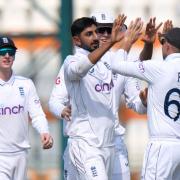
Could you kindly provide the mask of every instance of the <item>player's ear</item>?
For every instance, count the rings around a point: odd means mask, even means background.
[[[81,41],[79,37],[80,36],[73,36],[73,43],[77,46],[81,46]]]

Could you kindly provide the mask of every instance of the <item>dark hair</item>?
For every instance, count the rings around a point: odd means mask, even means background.
[[[97,25],[96,21],[92,18],[87,17],[84,17],[77,19],[72,23],[71,27],[71,31],[72,37],[78,35],[85,29],[88,27],[92,26],[93,25],[97,26]]]

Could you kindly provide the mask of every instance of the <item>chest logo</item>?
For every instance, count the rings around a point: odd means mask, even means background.
[[[22,96],[26,95],[24,93],[24,88],[23,87],[19,87],[19,92],[21,96]]]

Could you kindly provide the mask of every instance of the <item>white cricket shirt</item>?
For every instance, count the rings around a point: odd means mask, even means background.
[[[139,89],[140,91],[139,85],[137,79],[130,77],[123,76],[119,74],[115,73],[117,74],[113,74],[113,83],[114,85],[113,90],[114,96],[113,94],[114,106],[113,104],[114,111],[116,115],[115,128],[115,134],[118,135],[124,135],[125,131],[125,128],[119,124],[118,110],[120,105],[121,95],[125,95],[126,104],[128,108],[131,108],[137,112],[142,113],[146,112],[146,108],[143,106],[139,97]],[[64,66],[62,65],[59,72],[57,77],[50,97],[49,104],[50,111],[58,118],[62,118],[61,117],[62,110],[66,107],[65,106],[69,105],[69,99],[67,90],[65,85],[64,78]],[[109,51],[105,53],[105,54],[101,59],[101,61],[105,63],[105,65],[110,67],[111,65],[111,60],[110,62],[106,61],[109,60],[114,56],[114,52],[110,51]],[[64,122],[63,120],[64,126],[63,125],[64,135],[68,135],[69,122],[65,120]],[[126,55],[122,57],[122,58],[126,58]]]
[[[28,131],[29,115],[32,120],[33,127],[37,129],[39,133],[43,133],[48,132],[48,124],[42,109],[39,98],[37,95],[33,82],[29,79],[19,76],[12,75],[10,79],[6,82],[0,79],[0,152],[17,152],[26,149],[30,147],[28,137]]]
[[[123,75],[132,76],[147,81],[148,85],[148,102],[147,107],[148,125],[150,137],[167,137],[180,138],[180,53],[175,53],[168,56],[164,61],[154,60],[147,61],[141,62],[127,62],[117,61],[119,58],[116,59],[116,63],[112,64],[113,70]]]
[[[105,62],[100,60],[94,66],[90,61],[87,56],[89,52],[85,50],[77,47],[75,55],[67,57],[64,62],[64,76],[67,90],[70,97],[70,101],[72,106],[72,119],[71,124],[69,127],[68,136],[72,138],[82,138],[88,142],[91,145],[98,147],[105,147],[114,145],[114,126],[115,116],[113,112],[113,93],[112,89],[114,86],[112,78],[112,72],[110,67]]]

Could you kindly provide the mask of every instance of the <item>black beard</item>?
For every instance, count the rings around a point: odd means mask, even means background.
[[[92,52],[99,47],[99,44],[97,44],[97,46],[93,48],[93,49],[88,46],[84,44],[83,43],[82,48],[90,52]]]

